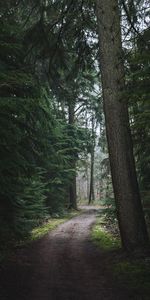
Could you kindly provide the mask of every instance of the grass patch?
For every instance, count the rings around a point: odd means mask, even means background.
[[[70,219],[80,214],[80,212],[73,211],[68,213],[62,217],[52,218],[47,222],[44,224],[33,229],[31,232],[30,238],[27,240],[31,241],[36,240],[42,237],[52,230],[56,228],[59,224],[61,224]]]
[[[52,219],[48,221],[48,222],[43,225],[33,229],[31,232],[31,235],[29,240],[32,240],[30,241],[36,240],[42,237],[55,228],[60,224],[66,220],[67,219],[62,218],[64,219],[59,218],[61,219]]]
[[[126,285],[137,293],[143,297],[141,299],[147,300],[150,299],[149,297],[150,293],[150,258],[148,258],[144,260],[138,260],[130,261],[126,260],[121,262],[118,262],[114,267],[114,272],[115,276],[120,282],[124,282]]]
[[[118,251],[116,251],[116,255],[109,261],[112,262],[111,269],[114,277],[120,284],[124,286],[132,292],[136,299],[149,300],[150,298],[150,257],[137,259],[119,256],[117,256]],[[108,223],[106,218],[100,216],[98,221],[93,227],[91,234],[91,238],[96,245],[108,253],[108,251],[114,250],[118,250],[121,246],[121,242],[119,238],[114,233],[113,235],[114,228],[112,224]],[[110,255],[112,255],[111,253],[110,251]]]
[[[59,216],[59,215],[49,219],[48,221],[41,225],[36,227],[32,230],[28,236],[18,240],[14,235],[10,236],[12,235],[8,232],[3,231],[3,239],[0,239],[3,241],[0,246],[0,263],[1,263],[10,255],[11,255],[16,247],[24,246],[25,245],[41,238],[47,234],[52,230],[56,228],[59,224],[61,224],[74,217],[82,213],[81,211],[68,211],[70,212],[66,212],[63,216]]]
[[[97,223],[93,226],[91,234],[91,237],[94,243],[102,249],[105,250],[110,250],[117,249],[121,247],[121,243],[119,238],[113,236],[113,234],[112,234],[105,229],[104,225],[101,225],[105,223],[104,222],[101,218]]]

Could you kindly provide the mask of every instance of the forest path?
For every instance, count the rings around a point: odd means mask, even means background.
[[[0,297],[1,300],[11,299],[18,300],[105,300],[113,300],[141,299],[128,294],[126,289],[119,286],[113,277],[111,269],[112,257],[112,253],[105,253],[94,245],[90,239],[90,231],[91,227],[95,221],[98,213],[98,209],[89,208],[80,215],[62,224],[55,230],[42,239],[35,242],[25,248],[17,250],[16,254],[6,267],[1,271],[2,278],[0,284],[1,288]]]

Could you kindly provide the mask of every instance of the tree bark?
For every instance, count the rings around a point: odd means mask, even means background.
[[[76,175],[75,173],[72,179],[72,181],[69,188],[69,209],[74,208],[72,209],[77,209],[76,193]],[[75,165],[74,168],[76,167]]]
[[[86,175],[86,196],[88,202],[89,196],[89,170],[88,155],[88,137],[87,140],[87,146],[86,161],[86,167],[85,171]],[[85,115],[86,123],[86,133],[88,130],[88,116],[87,105],[86,107],[86,111]]]
[[[76,187],[76,158],[71,155],[72,156],[71,159],[71,163],[70,161],[71,167],[74,171],[74,173],[72,177],[72,180],[70,184],[69,191],[69,208],[77,209],[77,204]],[[74,125],[74,103],[70,102],[68,106],[69,121],[69,125]]]
[[[90,204],[95,200],[94,185],[94,146],[91,153],[91,163],[90,178],[90,189],[89,196],[89,200],[88,204]]]
[[[90,187],[89,198],[89,202],[87,203],[91,204],[95,199],[94,186],[94,160],[95,156],[94,158],[95,154],[94,156],[95,152],[95,138],[94,133],[95,135],[94,130],[94,116],[92,116],[92,141],[91,156],[91,162],[90,177]]]
[[[120,231],[123,247],[127,250],[131,251],[144,246],[148,244],[148,236],[142,208],[138,184],[136,174],[132,143],[129,121],[127,102],[125,92],[125,82],[123,56],[121,38],[120,19],[118,1],[116,0],[97,0],[97,10],[98,28],[100,48],[100,63],[102,82],[104,109],[106,124],[106,129],[110,161],[113,185],[118,217]]]

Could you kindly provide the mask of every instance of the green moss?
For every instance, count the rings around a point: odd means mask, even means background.
[[[3,240],[3,242],[0,248],[0,262],[3,262],[13,251],[16,247],[25,245],[32,242],[32,241],[37,240],[41,238],[49,232],[54,229],[60,224],[61,224],[74,217],[82,213],[81,211],[71,211],[65,214],[66,215],[60,216],[58,215],[57,217],[49,219],[48,222],[46,222],[40,226],[34,228],[30,233],[30,235],[29,235],[23,239],[19,240],[16,240],[15,236],[10,237],[9,232],[7,232],[7,234]]]
[[[114,237],[111,233],[107,232],[99,223],[95,225],[94,226],[92,230],[91,236],[93,241],[100,247],[105,250],[111,250],[116,249],[121,247],[121,244],[119,239]]]
[[[147,260],[143,260],[139,261],[140,260],[130,261],[126,260],[118,263],[114,266],[114,273],[117,279],[123,282],[136,292],[141,293],[141,294],[143,298],[141,299],[149,299],[150,291],[150,259],[145,259]]]
[[[19,242],[19,244],[25,244],[27,243],[41,238],[49,232],[56,228],[59,225],[76,216],[79,215],[80,212],[75,211],[71,211],[71,212],[64,214],[66,215],[60,216],[58,215],[57,217],[49,219],[48,222],[45,223],[40,226],[35,227],[31,232],[29,237],[26,239]]]
[[[34,240],[38,239],[42,237],[52,230],[56,228],[58,225],[63,223],[74,216],[76,216],[75,212],[74,214],[70,214],[64,217],[57,218],[53,218],[48,221],[48,222],[43,225],[33,229],[31,232],[30,240]]]
[[[45,235],[50,231],[55,228],[60,224],[65,221],[63,220],[65,219],[52,219],[45,224],[32,230],[30,239],[32,240],[36,240],[36,239],[40,238]]]
[[[120,284],[123,285],[132,291],[135,296],[139,294],[138,299],[148,300],[150,299],[149,294],[150,296],[150,258],[144,259],[126,259],[122,259],[116,256],[117,260],[115,259],[112,264],[112,269],[113,275]],[[114,237],[110,232],[108,232],[105,226],[106,222],[105,218],[101,217],[95,226],[94,224],[91,234],[92,239],[96,245],[105,251],[113,250],[121,248],[121,243],[119,239]]]

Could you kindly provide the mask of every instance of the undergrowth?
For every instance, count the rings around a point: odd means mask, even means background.
[[[108,231],[105,225],[105,223],[104,218],[100,218],[98,222],[93,226],[92,230],[91,237],[94,243],[102,249],[106,250],[110,250],[117,249],[121,247],[121,243],[119,238],[114,236],[111,232]]]
[[[118,256],[117,251],[121,247],[121,243],[119,238],[120,237],[113,233],[115,232],[114,227],[114,223],[110,223],[108,218],[105,215],[101,216],[100,215],[98,220],[92,229],[91,236],[93,241],[99,248],[108,253],[109,250],[116,250],[116,254],[112,257],[112,273],[114,278],[119,282],[130,290],[135,295],[134,299],[149,300],[150,298],[150,257],[146,257],[135,259],[134,255],[129,258],[125,253],[121,256]]]
[[[59,224],[61,224],[75,216],[79,215],[79,210],[78,212],[73,210],[68,213],[67,213],[62,216],[58,216],[49,220],[49,221],[42,225],[37,227],[32,230],[29,238],[28,241],[32,241],[38,239],[42,237],[52,230],[56,228]]]
[[[150,258],[144,258],[146,259],[138,260],[124,260],[115,264],[114,269],[114,274],[117,280],[124,283],[124,285],[128,286],[134,292],[135,296],[136,294],[142,297],[139,299],[145,300],[149,300],[150,292]]]
[[[29,235],[21,239],[17,239],[17,237],[13,235],[8,231],[3,232],[4,235],[3,236],[1,239],[0,252],[0,263],[2,263],[11,253],[17,247],[25,245],[31,242],[41,238],[47,234],[52,230],[56,228],[59,224],[61,224],[70,219],[80,214],[82,212],[73,210],[61,215],[56,215],[48,220],[44,223],[36,227],[31,231]]]

